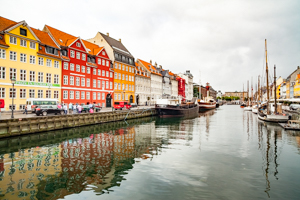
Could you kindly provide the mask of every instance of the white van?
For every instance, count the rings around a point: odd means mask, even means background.
[[[57,105],[59,101],[57,99],[43,98],[30,98],[26,100],[27,109],[28,111],[32,111],[32,113],[35,113],[35,108],[40,105],[50,105],[54,107],[52,108],[57,108]]]

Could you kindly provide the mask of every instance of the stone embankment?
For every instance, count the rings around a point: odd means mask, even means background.
[[[23,118],[15,119],[6,119],[0,121],[0,138],[8,137],[41,132],[77,127],[89,125],[105,123],[133,119],[147,117],[156,115],[155,109],[145,109],[141,110],[135,110],[112,112],[86,113],[87,114],[62,115],[57,115],[42,117]]]

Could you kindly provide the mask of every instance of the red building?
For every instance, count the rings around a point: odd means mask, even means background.
[[[186,98],[185,93],[185,79],[181,78],[182,77],[177,77],[178,85],[178,96],[183,96],[181,97]]]
[[[110,60],[104,47],[100,47],[89,42],[51,27],[45,24],[44,31],[48,32],[55,42],[60,46],[62,54],[62,92],[62,97],[61,101],[68,104],[71,103],[87,104],[87,102],[92,103],[94,102],[103,107],[111,107],[113,92],[113,79],[114,75]]]

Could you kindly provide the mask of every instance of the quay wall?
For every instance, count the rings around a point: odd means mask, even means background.
[[[138,110],[106,112],[91,113],[68,115],[57,115],[41,117],[6,119],[0,121],[0,138],[10,137],[17,136],[34,133],[56,130],[83,126],[97,124],[127,120],[146,117],[157,115],[155,109],[148,109],[146,110]]]

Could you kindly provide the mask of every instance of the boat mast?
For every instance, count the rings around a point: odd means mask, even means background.
[[[276,95],[276,65],[274,65],[274,97],[275,111],[275,115],[277,112],[277,105],[276,98],[277,100]]]
[[[249,105],[249,79],[247,82],[247,108]]]
[[[244,102],[244,83],[243,86],[243,95],[242,93],[243,97],[242,102]]]
[[[266,63],[266,80],[267,94],[267,114],[270,114],[269,105],[268,106],[269,102],[269,90],[268,75],[268,69],[267,54],[267,41],[265,38],[265,49]]]
[[[258,93],[257,101],[259,101],[260,97],[261,99],[260,92],[260,76],[258,76],[258,89],[257,93]]]

